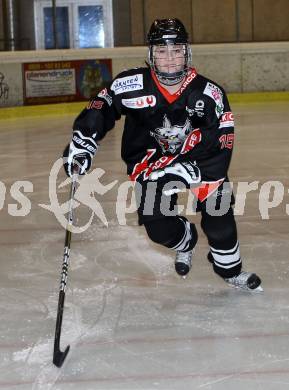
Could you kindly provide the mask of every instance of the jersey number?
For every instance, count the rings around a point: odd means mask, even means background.
[[[233,148],[234,138],[234,133],[229,133],[231,134],[225,134],[220,137],[219,140],[221,144],[221,149],[228,148],[226,149],[231,149]]]

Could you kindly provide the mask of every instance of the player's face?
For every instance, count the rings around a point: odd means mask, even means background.
[[[153,53],[155,65],[160,72],[170,73],[174,73],[183,70],[185,65],[185,45],[179,44],[170,44],[166,45],[153,46]]]

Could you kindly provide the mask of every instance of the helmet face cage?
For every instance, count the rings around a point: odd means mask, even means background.
[[[177,44],[170,42],[158,45],[153,45],[149,46],[149,50],[148,61],[151,68],[155,73],[160,82],[165,85],[174,85],[180,82],[184,78],[188,71],[191,65],[191,52],[190,48],[187,43],[181,44]],[[158,62],[163,59],[162,56],[162,50],[157,49],[165,49],[165,52],[173,51],[177,46],[179,54],[176,54],[174,57],[176,61],[182,59],[183,59],[183,65],[181,69],[174,69],[176,71],[166,72],[162,71],[158,66]],[[180,67],[175,65],[175,68],[179,68]],[[169,66],[172,68],[174,66]]]
[[[148,61],[151,68],[155,73],[160,82],[165,85],[174,85],[180,82],[186,75],[191,65],[191,51],[188,42],[188,34],[182,22],[177,19],[164,19],[160,20],[155,20],[151,27],[147,39],[148,37],[149,48]],[[160,59],[165,59],[169,52],[174,52],[174,58],[179,65],[175,64],[175,71],[169,71],[167,66],[167,71],[165,72],[162,65],[159,69],[157,63]],[[180,70],[181,63],[180,58],[183,58],[183,65]],[[173,65],[170,65],[170,69],[174,67]]]

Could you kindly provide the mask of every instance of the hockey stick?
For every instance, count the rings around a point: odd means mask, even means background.
[[[57,314],[54,343],[53,364],[58,367],[61,367],[69,351],[70,347],[69,344],[63,352],[60,349],[60,338],[61,334],[62,322],[64,307],[65,294],[67,281],[69,260],[70,247],[71,241],[71,229],[73,222],[73,200],[76,189],[76,185],[79,171],[79,167],[76,165],[74,165],[70,192],[69,207],[68,217],[66,230],[65,237],[64,252],[63,259],[59,294]]]

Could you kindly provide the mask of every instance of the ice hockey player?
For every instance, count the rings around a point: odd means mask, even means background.
[[[201,212],[201,226],[208,240],[209,246],[208,260],[212,263],[214,271],[230,285],[252,291],[261,291],[261,280],[255,273],[243,272],[236,226],[232,208],[233,197],[230,192],[229,206],[223,215],[210,212],[209,201],[214,196],[217,205],[228,191],[223,190],[229,179],[227,174],[231,158],[234,136],[234,125],[233,116],[224,89],[212,81],[197,73],[191,62],[191,50],[188,43],[188,34],[182,22],[177,19],[154,20],[148,34],[148,67],[126,70],[117,75],[108,88],[101,90],[98,94],[79,115],[74,122],[72,139],[64,152],[66,174],[71,176],[73,160],[81,161],[81,175],[90,169],[92,160],[98,148],[98,143],[124,114],[125,118],[121,155],[127,166],[127,172],[131,179],[136,181],[139,224],[144,226],[149,237],[154,242],[176,251],[175,268],[177,273],[183,277],[190,271],[192,264],[192,254],[198,239],[196,227],[183,216],[172,213],[177,203],[177,193],[185,186],[197,194],[197,211]],[[196,191],[198,182],[203,191]]]

